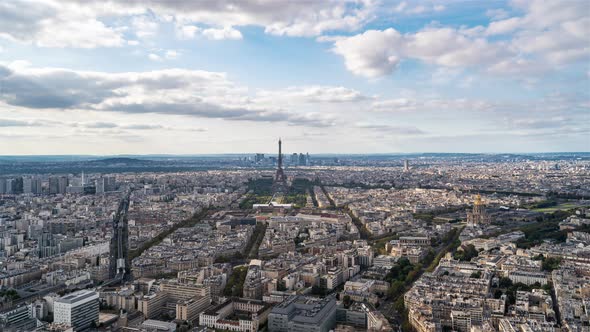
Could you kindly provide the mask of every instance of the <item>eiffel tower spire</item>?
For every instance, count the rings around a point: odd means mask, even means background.
[[[283,170],[282,147],[282,142],[280,138],[279,139],[278,144],[279,148],[278,159],[278,163],[274,181],[273,188],[275,192],[286,192],[287,188],[287,180]]]

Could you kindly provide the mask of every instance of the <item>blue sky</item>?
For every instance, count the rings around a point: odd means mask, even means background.
[[[17,0],[0,3],[0,154],[248,153],[272,151],[277,137],[284,137],[286,152],[337,153],[440,152],[522,152],[589,151],[590,141],[590,4],[585,1],[385,1],[372,0],[262,1],[155,1]]]

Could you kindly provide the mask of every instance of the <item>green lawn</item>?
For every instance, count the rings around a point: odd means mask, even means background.
[[[544,213],[551,213],[560,210],[567,210],[574,209],[579,207],[580,206],[574,203],[568,202],[567,203],[557,204],[559,205],[549,207],[532,209],[532,211]]]

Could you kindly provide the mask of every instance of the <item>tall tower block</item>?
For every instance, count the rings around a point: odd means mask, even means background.
[[[279,139],[278,144],[279,151],[278,152],[278,163],[273,186],[273,190],[275,193],[278,192],[285,193],[287,190],[287,180],[283,170],[282,149],[282,144],[281,139]]]

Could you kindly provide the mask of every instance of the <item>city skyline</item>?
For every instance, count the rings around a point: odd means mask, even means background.
[[[15,1],[0,3],[0,155],[190,155],[271,152],[278,136],[286,142],[285,151],[315,154],[379,154],[435,152],[462,153],[587,152],[590,145],[590,75],[589,4],[584,1],[346,1],[173,1]]]

